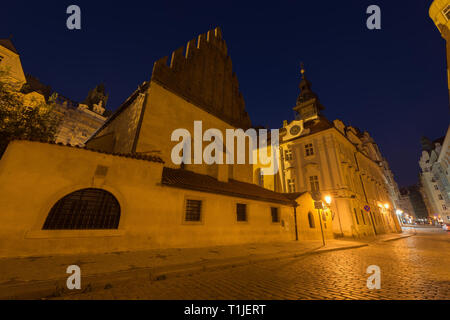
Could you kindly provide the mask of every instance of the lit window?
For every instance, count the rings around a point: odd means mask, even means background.
[[[202,201],[198,200],[187,200],[186,202],[185,221],[188,222],[199,222],[201,221],[201,217]]]
[[[450,5],[449,5],[442,11],[447,20],[450,20]]]
[[[292,161],[293,159],[293,154],[292,150],[288,149],[286,149],[285,152],[285,160],[288,161]]]
[[[259,186],[264,187],[264,171],[261,169],[259,169],[258,176],[258,182]]]
[[[247,205],[245,204],[239,204],[239,202],[236,206],[237,220],[239,222],[246,222],[247,220]]]
[[[314,151],[313,144],[306,144],[305,147],[306,156],[310,156],[314,155]]]
[[[279,223],[280,221],[279,213],[278,208],[274,207],[272,207],[271,210],[272,222],[275,223]]]
[[[318,176],[310,176],[310,180],[311,192],[319,192],[320,189],[319,184]]]
[[[295,181],[293,178],[292,180],[290,179],[287,180],[288,186],[288,191],[289,193],[293,193],[297,192],[295,190]]]

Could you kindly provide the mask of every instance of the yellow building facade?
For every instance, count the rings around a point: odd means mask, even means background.
[[[441,34],[441,36],[445,39],[446,43],[447,69],[448,80],[449,96],[450,100],[450,0],[434,0],[431,5],[429,11],[429,15],[435,24]]]
[[[338,237],[343,236],[357,238],[393,232],[401,232],[401,228],[395,213],[398,200],[391,195],[399,192],[390,189],[397,187],[391,173],[387,174],[385,161],[373,140],[368,133],[346,125],[340,120],[330,121],[323,116],[321,112],[324,108],[316,95],[311,89],[311,84],[304,75],[300,85],[301,93],[294,109],[298,115],[298,119],[290,122],[286,121],[280,131],[280,148],[275,152],[279,160],[279,170],[276,175],[260,177],[261,171],[274,172],[272,167],[258,165],[254,167],[254,182],[272,190],[288,193],[303,192],[308,191],[320,200],[327,195],[332,197],[331,210],[333,214],[333,232]]]

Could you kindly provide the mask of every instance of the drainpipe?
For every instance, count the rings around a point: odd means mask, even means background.
[[[325,239],[322,223],[322,217],[320,213],[320,209],[318,209],[319,221],[321,230],[323,245],[324,246],[326,245],[325,240]]]
[[[298,204],[296,203],[293,208],[294,208],[294,217],[295,227],[295,231],[296,241],[298,241],[298,230],[297,217],[297,213],[296,209],[298,206]]]

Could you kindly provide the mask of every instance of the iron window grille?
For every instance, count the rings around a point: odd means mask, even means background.
[[[272,223],[278,223],[280,222],[280,218],[278,208],[274,207],[271,208]]]
[[[201,221],[201,217],[202,201],[200,200],[187,200],[186,203],[185,221],[188,222],[199,222]]]
[[[237,221],[240,222],[247,222],[247,205],[245,204],[238,204],[236,205]]]
[[[51,210],[43,226],[43,230],[95,230],[118,229],[121,212],[120,206],[116,198],[110,193],[104,190],[91,188],[77,191],[66,196],[57,202]]]

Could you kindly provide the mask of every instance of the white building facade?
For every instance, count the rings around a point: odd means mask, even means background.
[[[419,161],[420,169],[421,167],[420,179],[425,195],[428,200],[431,212],[430,213],[433,219],[437,220],[444,223],[450,223],[450,174],[450,126],[447,131],[446,136],[431,143],[425,138],[422,143],[423,147],[422,155]]]

